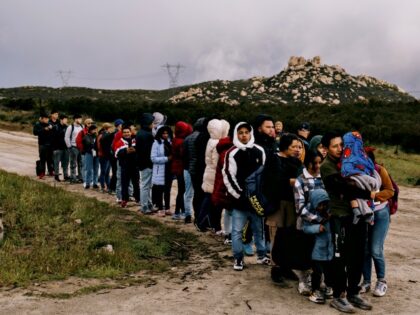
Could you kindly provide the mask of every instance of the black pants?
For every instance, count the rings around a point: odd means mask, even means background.
[[[185,187],[185,182],[183,174],[181,175],[177,175],[176,178],[177,179],[178,191],[176,199],[175,214],[185,213],[184,199]]]
[[[111,166],[112,174],[110,181],[110,185],[109,189],[113,191],[117,190],[116,189],[117,173],[117,164],[118,160],[113,156],[110,157],[110,162]]]
[[[130,180],[133,186],[133,196],[138,203],[140,200],[139,177],[139,173],[136,167],[125,166],[121,166],[121,186],[122,200],[124,201],[128,201],[129,199],[129,188]]]
[[[152,190],[152,202],[158,209],[159,210],[169,210],[170,208],[170,195],[172,183],[172,180],[168,180],[165,184],[166,185],[153,185]],[[163,200],[165,205],[164,207],[163,202]]]
[[[332,285],[332,261],[322,261],[312,260],[312,269],[313,271],[311,277],[312,289],[313,291],[321,289],[320,288],[322,274],[324,274],[324,281],[327,287],[331,287]]]
[[[204,192],[201,187],[202,185],[203,178],[203,174],[199,175],[195,174],[191,175],[191,179],[194,190],[193,205],[194,215],[194,219],[196,222],[199,216],[200,210],[204,197]]]
[[[332,284],[334,297],[339,297],[341,293],[346,292],[349,296],[358,294],[360,290],[359,284],[361,279],[364,260],[364,255],[367,233],[367,224],[363,220],[359,220],[358,224],[352,224],[353,216],[347,216],[345,217],[332,217],[331,221],[332,235],[332,239],[334,243],[335,255],[332,262],[333,275],[332,277],[333,281]]]
[[[47,164],[47,168],[49,173],[51,174],[54,172],[53,153],[51,146],[47,145],[39,145],[39,153],[40,163],[41,169],[40,167],[41,174],[45,175],[46,171],[46,169],[45,165]]]

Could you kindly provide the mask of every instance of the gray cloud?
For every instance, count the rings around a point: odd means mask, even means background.
[[[420,22],[418,15],[420,4],[414,0],[407,0],[399,4],[393,1],[338,1],[332,0],[306,1],[196,0],[113,1],[109,0],[37,0],[1,0],[0,7],[0,87],[27,85],[61,86],[56,70],[73,70],[69,85],[109,88],[148,88],[159,89],[168,87],[168,79],[161,65],[165,63],[183,63],[186,67],[180,77],[180,84],[187,84],[216,79],[235,79],[246,78],[256,75],[272,75],[281,71],[291,55],[302,55],[309,58],[319,54],[326,64],[339,64],[352,74],[368,74],[397,84],[409,91],[420,91],[420,80],[418,76],[420,68]]]

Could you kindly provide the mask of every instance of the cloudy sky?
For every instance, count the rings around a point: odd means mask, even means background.
[[[272,0],[34,0],[0,0],[0,88],[26,85],[61,86],[62,82],[57,71],[71,71],[68,85],[116,89],[135,88],[162,89],[168,87],[168,76],[161,66],[167,63],[184,65],[179,78],[180,85],[216,79],[237,79],[260,75],[270,76],[279,72],[285,67],[291,54],[308,58],[320,54],[323,63],[340,65],[352,75],[367,74],[394,83],[420,97],[420,0],[393,1],[387,0],[305,0],[300,1]]]

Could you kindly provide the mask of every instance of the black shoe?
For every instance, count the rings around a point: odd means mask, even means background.
[[[371,310],[372,308],[372,304],[371,304],[360,296],[358,293],[357,295],[347,296],[347,300],[355,307],[357,307],[363,310]]]
[[[191,215],[190,217],[189,215],[185,217],[184,222],[185,224],[189,224],[192,223]]]
[[[58,175],[56,175],[54,176],[55,180],[55,181],[60,182],[62,181],[60,180]]]
[[[99,189],[99,186],[95,184],[91,187],[94,189]]]
[[[271,269],[271,279],[273,283],[277,285],[281,285],[284,284],[284,279],[282,276],[281,268],[278,266],[273,266]]]
[[[88,189],[90,188],[90,185],[87,185],[83,188]]]
[[[78,179],[77,182],[79,183],[83,183],[83,179]]]
[[[64,177],[64,181],[67,182],[71,182],[71,178],[69,177]]]

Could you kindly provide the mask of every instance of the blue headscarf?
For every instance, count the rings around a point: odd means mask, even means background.
[[[373,176],[374,172],[374,165],[371,159],[367,155],[364,149],[362,138],[359,132],[355,131],[353,132],[349,132],[344,135],[343,140],[344,144],[343,153],[341,160],[341,172],[342,176],[346,177],[354,175],[366,175]]]

